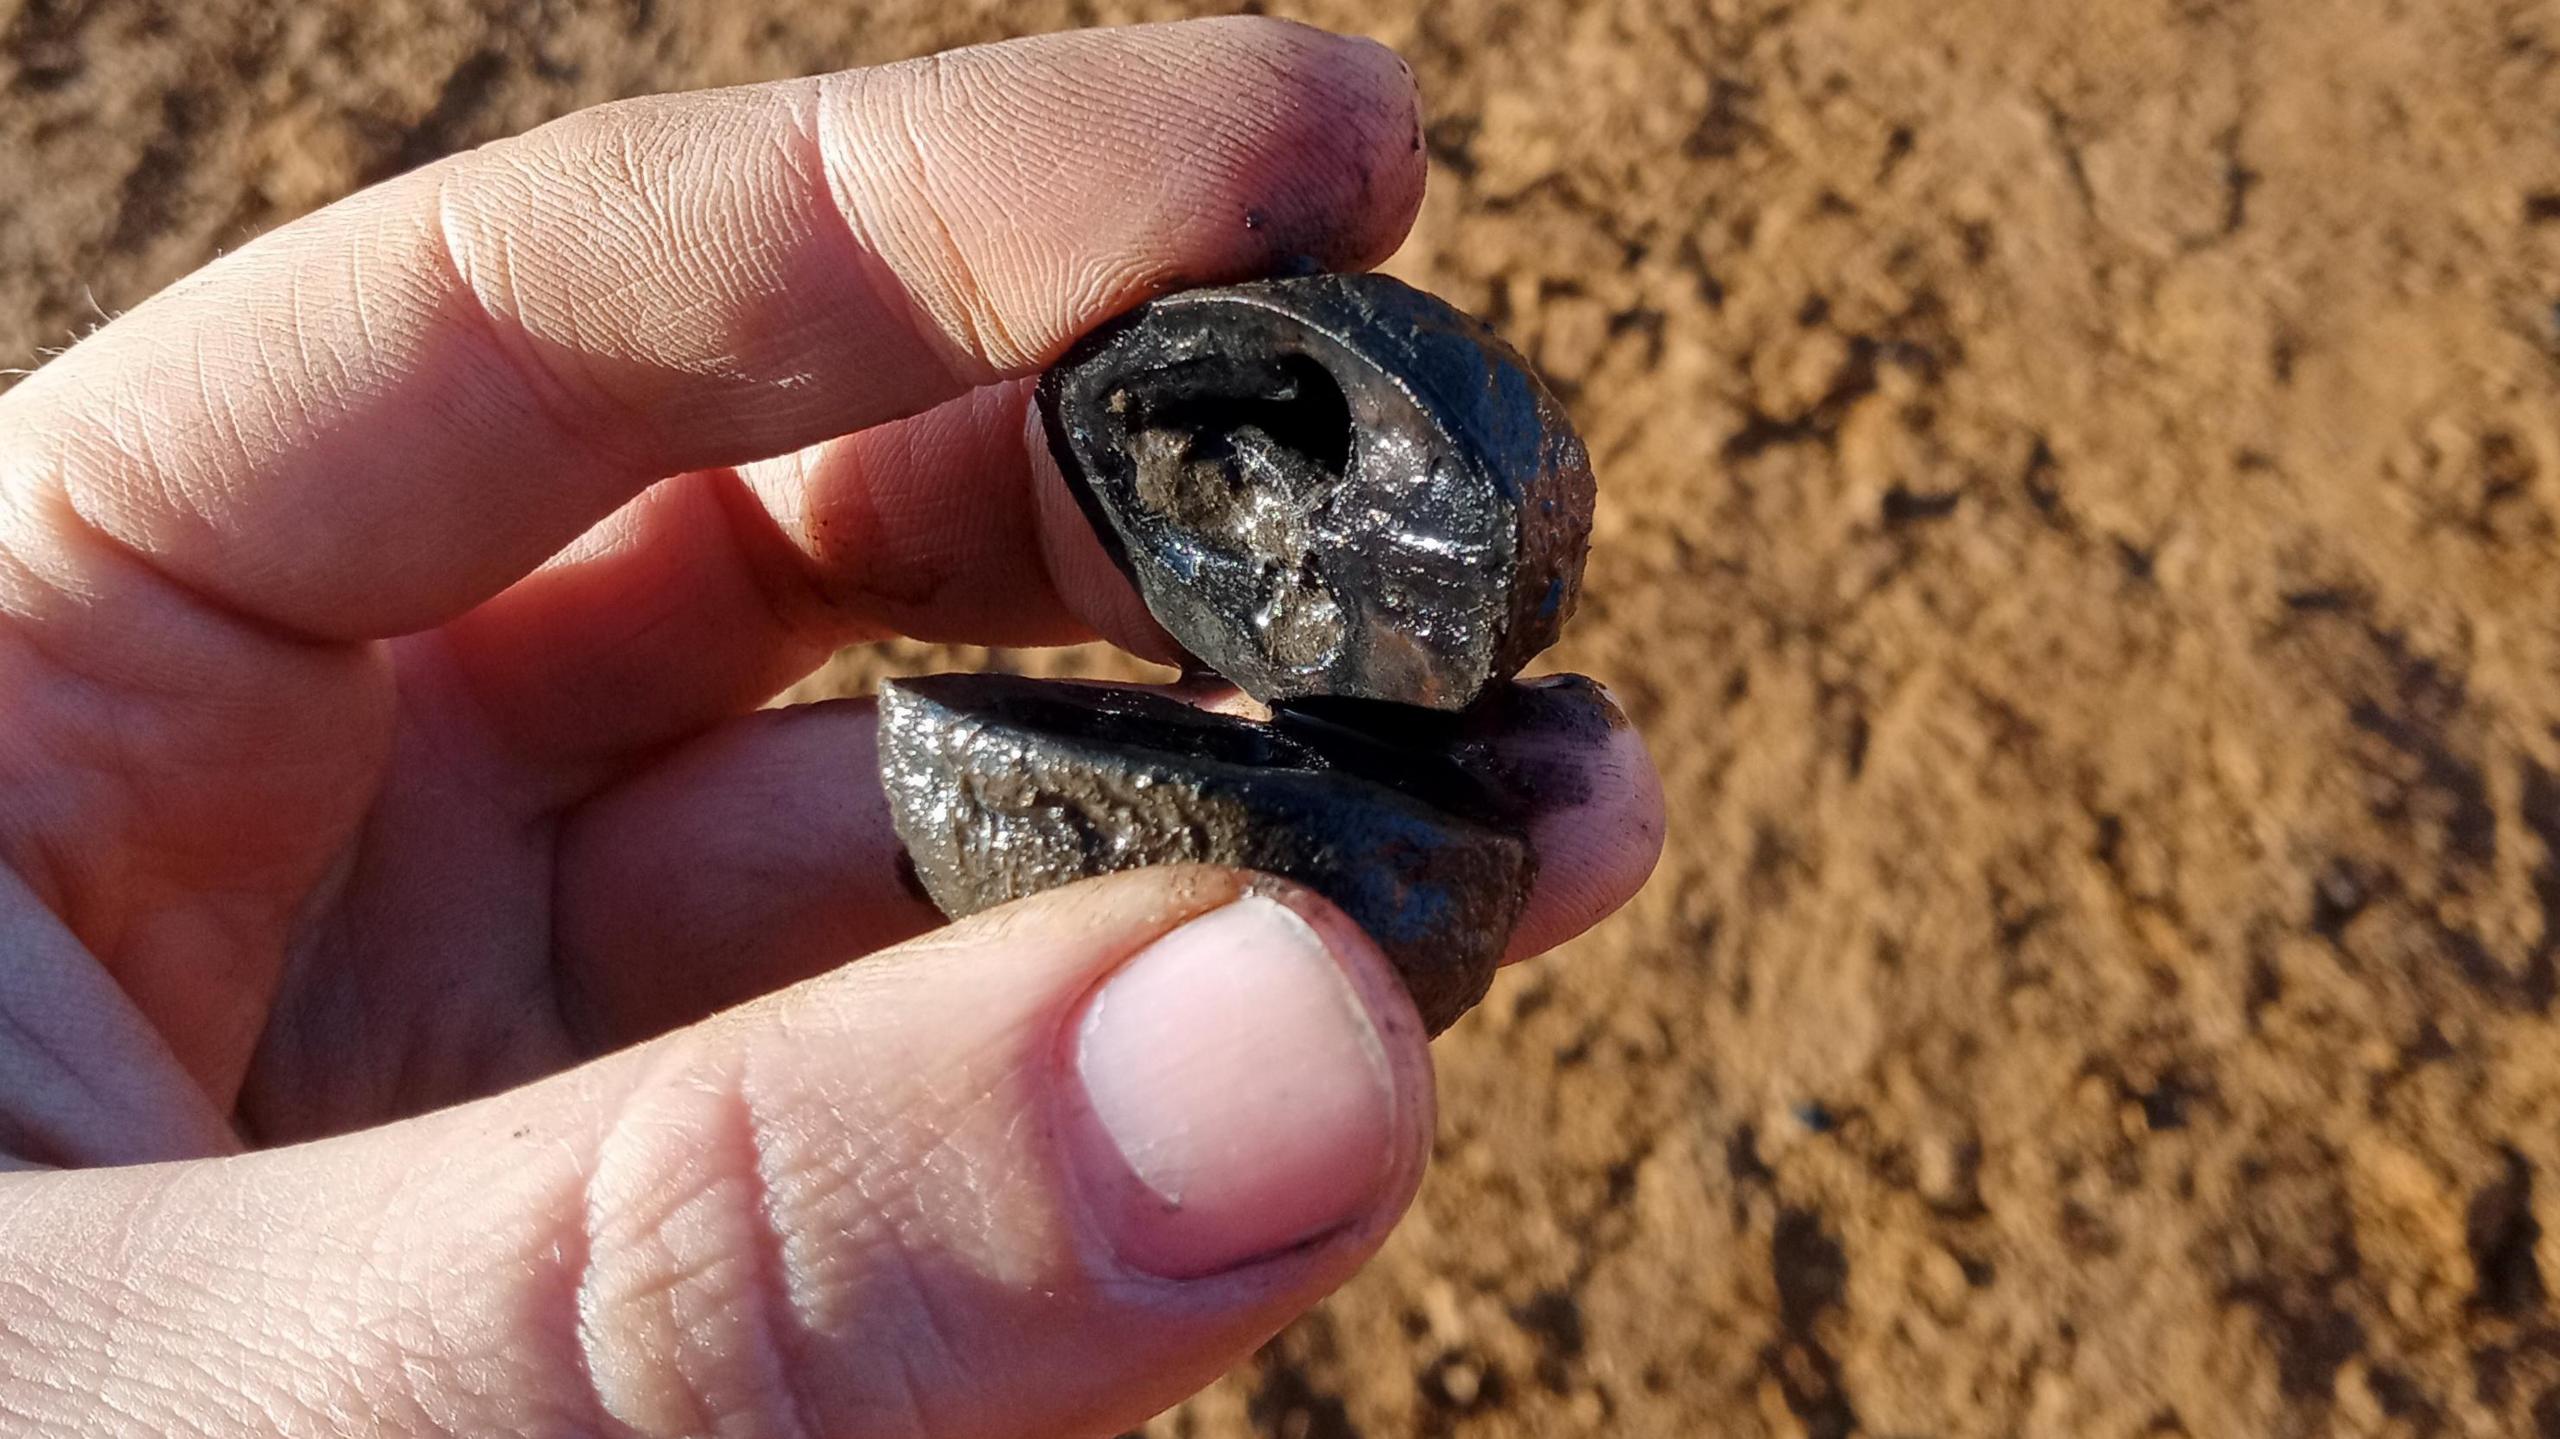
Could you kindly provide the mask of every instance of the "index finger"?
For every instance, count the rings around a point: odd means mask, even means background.
[[[1297,254],[1347,268],[1392,250],[1418,206],[1423,164],[1410,74],[1383,48],[1273,21],[1231,20],[1052,36],[816,79],[608,105],[390,183],[267,236],[113,324],[0,399],[0,475],[59,504],[24,508],[131,552],[201,599],[299,637],[349,639],[418,631],[493,594],[658,477],[777,454],[928,407],[973,385],[1039,368],[1090,325],[1159,289],[1263,273]]]

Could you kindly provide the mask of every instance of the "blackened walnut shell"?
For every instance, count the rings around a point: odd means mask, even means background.
[[[1262,871],[1301,883],[1332,901],[1378,943],[1398,969],[1431,1033],[1442,1031],[1484,995],[1518,915],[1533,868],[1527,842],[1500,825],[1483,790],[1445,757],[1407,753],[1317,724],[1302,733],[1196,708],[1155,692],[1118,686],[961,674],[885,682],[880,691],[880,759],[893,819],[927,894],[954,918],[1093,876],[1160,864],[1199,863]]]
[[[1098,534],[1167,633],[1207,667],[1265,703],[1336,697],[1458,711],[1552,643],[1577,602],[1595,491],[1586,453],[1561,407],[1524,361],[1485,326],[1442,301],[1382,275],[1318,275],[1174,293],[1141,306],[1086,338],[1041,380],[1038,400],[1051,449]]]

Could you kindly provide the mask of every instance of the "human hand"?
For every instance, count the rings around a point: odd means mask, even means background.
[[[1047,470],[1020,385],[1084,329],[1167,285],[1248,277],[1302,253],[1347,268],[1390,252],[1418,205],[1424,167],[1410,77],[1385,50],[1264,21],[1060,36],[817,80],[612,105],[402,178],[283,229],[174,287],[0,396],[0,1234],[0,1409],[19,1433],[970,1435],[1106,1434],[1195,1389],[1357,1268],[1408,1202],[1429,1150],[1431,1074],[1414,1013],[1374,946],[1315,897],[1222,871],[1150,871],[1072,888],[944,929],[900,879],[862,702],[755,710],[843,643],[895,633],[988,643],[1163,642]],[[1580,801],[1532,825],[1543,867],[1514,951],[1549,948],[1624,901],[1653,863],[1660,793],[1631,733],[1599,750],[1545,756],[1583,770]]]

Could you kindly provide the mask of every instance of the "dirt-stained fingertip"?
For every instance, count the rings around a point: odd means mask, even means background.
[[[1601,683],[1587,676],[1555,673],[1499,689],[1472,717],[1456,748],[1462,763],[1508,802],[1539,860],[1539,878],[1503,958],[1506,965],[1553,949],[1601,922],[1637,893],[1654,871],[1664,850],[1668,826],[1664,790],[1642,734]]]

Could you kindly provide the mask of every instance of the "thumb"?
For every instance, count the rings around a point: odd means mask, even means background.
[[[38,1432],[578,1434],[861,1436],[1101,1435],[1125,1428],[1206,1383],[1355,1270],[1410,1200],[1429,1149],[1432,1083],[1419,1020],[1378,951],[1338,913],[1303,892],[1219,870],[1159,870],[1094,882],[995,911],[658,1041],[511,1094],[364,1134],[221,1161],[7,1178],[0,1186],[0,1280],[15,1297],[0,1336],[0,1405]]]

